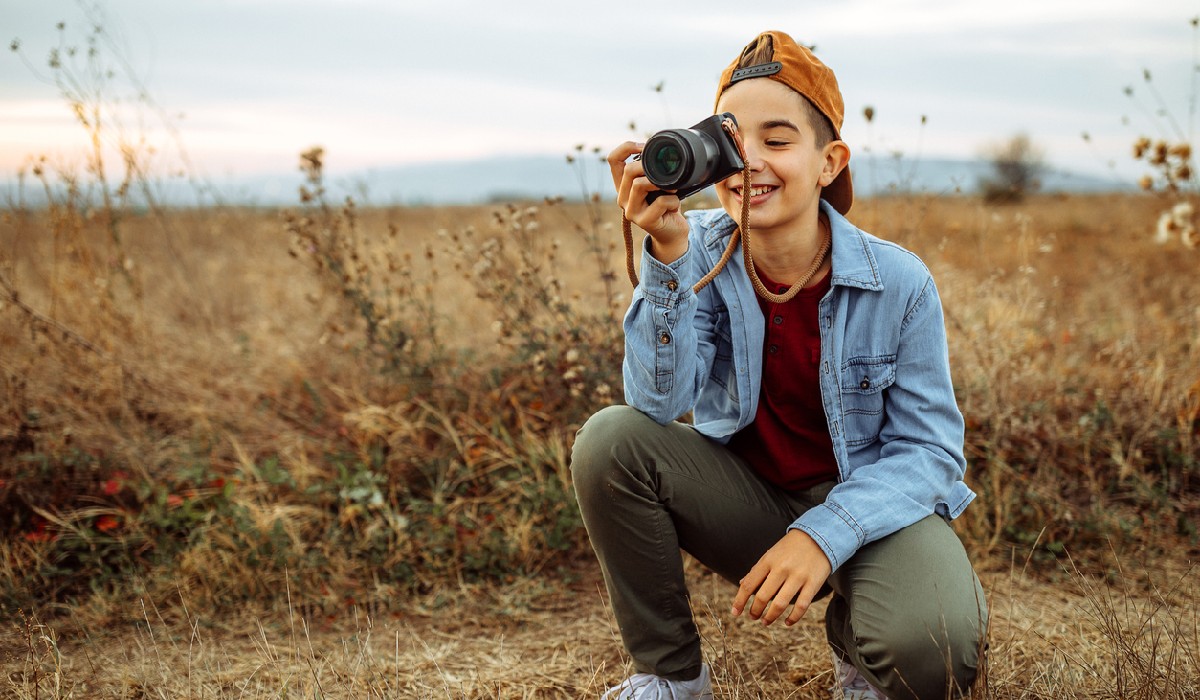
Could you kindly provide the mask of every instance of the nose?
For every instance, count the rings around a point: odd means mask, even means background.
[[[761,172],[765,166],[764,160],[760,157],[755,148],[749,145],[745,145],[745,156],[746,160],[749,165],[752,172]]]

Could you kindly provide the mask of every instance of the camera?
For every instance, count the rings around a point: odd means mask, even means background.
[[[646,176],[652,184],[664,190],[669,190],[681,199],[690,195],[743,170],[744,162],[734,138],[723,126],[724,120],[731,119],[736,129],[736,120],[731,113],[725,112],[711,116],[689,128],[668,129],[657,132],[648,139],[640,156]],[[651,192],[647,198],[648,203],[665,191]]]

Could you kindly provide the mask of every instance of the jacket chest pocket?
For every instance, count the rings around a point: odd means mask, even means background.
[[[840,371],[840,381],[844,431],[847,447],[854,447],[874,442],[879,437],[885,417],[884,402],[887,389],[896,381],[896,355],[875,357],[854,357],[844,363]]]

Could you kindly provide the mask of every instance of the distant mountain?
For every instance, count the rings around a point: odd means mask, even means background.
[[[436,163],[372,170],[334,179],[334,184],[365,197],[374,204],[437,204],[476,203],[517,199],[540,199],[547,196],[578,198],[597,192],[606,199],[613,195],[607,164],[594,154],[584,153],[571,163],[562,157],[541,156],[492,158],[472,161]],[[989,162],[977,160],[930,159],[915,161],[891,158],[868,158],[856,158],[851,164],[856,192],[861,195],[922,193],[935,195],[976,192],[981,180],[993,173]],[[1056,170],[1046,170],[1040,175],[1041,191],[1058,192],[1103,192],[1124,190],[1130,187],[1109,179]]]
[[[463,162],[437,163],[372,170],[341,179],[341,184],[351,191],[364,188],[373,203],[434,204],[475,203],[513,199],[540,199],[546,196],[577,198],[599,191],[602,197],[609,198],[613,192],[607,165],[595,154],[583,154],[572,163],[561,157],[502,157]],[[874,159],[868,156],[851,162],[855,191],[861,195],[922,193],[936,195],[976,192],[980,181],[993,173],[987,161],[938,159],[914,161],[891,158]],[[1129,187],[1108,179],[1057,170],[1046,170],[1040,175],[1041,191],[1090,192],[1118,191]]]
[[[876,158],[869,155],[851,161],[855,192],[867,195],[916,193],[938,195],[978,192],[981,181],[995,177],[992,163],[982,160],[928,159],[914,161],[892,158]],[[1045,167],[1038,175],[1039,192],[1101,193],[1132,190],[1133,186],[1117,180]]]
[[[331,175],[326,187],[337,200],[351,194],[360,202],[373,205],[468,204],[559,196],[572,200],[598,193],[607,200],[613,194],[607,166],[595,153],[581,153],[570,162],[563,156],[520,156],[409,165]],[[855,157],[851,164],[855,191],[860,197],[881,194],[922,194],[941,195],[976,192],[981,180],[991,174],[991,165],[987,161],[938,159],[910,160],[874,156]],[[266,206],[288,205],[298,203],[298,189],[303,181],[300,172],[286,174],[255,176],[210,181],[213,188],[224,203]],[[1109,179],[1058,170],[1045,170],[1041,175],[1041,192],[1104,192],[1129,190],[1132,186]],[[195,184],[173,181],[159,186],[156,198],[161,202],[178,205],[210,203],[214,198],[198,194]],[[15,183],[0,181],[0,202],[16,200]],[[35,207],[44,202],[40,190],[26,189],[26,203]]]

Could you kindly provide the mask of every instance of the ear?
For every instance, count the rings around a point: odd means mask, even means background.
[[[835,140],[827,144],[822,151],[824,162],[819,182],[822,187],[830,185],[847,165],[850,159],[850,151],[848,145],[840,140]]]

